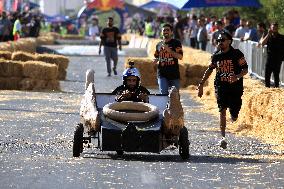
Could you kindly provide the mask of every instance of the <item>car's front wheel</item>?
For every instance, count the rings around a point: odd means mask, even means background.
[[[81,123],[77,125],[74,132],[73,150],[73,157],[78,157],[81,155],[79,154],[83,152],[83,138],[84,128],[82,123]]]
[[[188,159],[190,157],[189,152],[189,143],[190,145],[188,138],[188,131],[186,127],[184,127],[180,129],[179,142],[179,153],[182,159]]]

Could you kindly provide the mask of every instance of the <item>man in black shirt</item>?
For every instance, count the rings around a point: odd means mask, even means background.
[[[108,27],[103,28],[103,29],[100,35],[101,41],[99,45],[99,54],[101,54],[101,47],[103,44],[104,48],[104,53],[106,61],[108,76],[111,76],[111,58],[113,61],[113,69],[114,75],[117,75],[116,67],[117,67],[118,58],[117,49],[117,45],[119,46],[119,50],[121,50],[122,49],[121,44],[121,35],[119,30],[117,27],[113,26],[113,19],[114,18],[110,17],[108,19]]]
[[[173,39],[173,27],[169,24],[165,24],[162,29],[163,39],[163,41],[160,41],[156,46],[156,50],[154,54],[155,59],[154,63],[158,64],[158,79],[159,89],[161,94],[168,94],[168,89],[172,87],[173,86],[175,86],[177,90],[180,88],[180,74],[179,70],[178,59],[182,59],[183,55],[182,46],[180,41],[176,39]]]
[[[225,137],[226,121],[226,111],[228,107],[231,115],[231,121],[236,121],[242,104],[243,86],[243,76],[247,74],[248,70],[248,66],[243,54],[240,50],[235,49],[231,46],[232,40],[232,36],[228,32],[224,31],[218,35],[217,42],[219,51],[215,52],[212,57],[211,62],[208,68],[205,72],[203,77],[198,87],[198,96],[202,98],[203,92],[203,87],[204,83],[209,77],[216,67],[216,74],[214,82],[215,91],[219,110],[220,114],[220,126],[222,138],[220,142],[220,147],[225,149],[227,146],[227,142]]]
[[[284,59],[284,35],[279,34],[278,31],[278,23],[275,22],[270,25],[270,28],[267,34],[260,39],[260,44],[263,45],[267,44],[267,61],[265,67],[265,85],[266,87],[270,87],[270,78],[272,73],[273,73],[274,79],[274,85],[275,87],[279,87],[279,75],[281,67],[282,62]]]
[[[111,93],[116,95],[116,99],[115,100],[119,102],[124,101],[129,101],[140,102],[149,103],[149,98],[148,96],[150,93],[146,88],[140,85],[140,75],[138,69],[134,68],[133,65],[130,64],[130,68],[127,68],[123,73],[123,85],[119,86]]]

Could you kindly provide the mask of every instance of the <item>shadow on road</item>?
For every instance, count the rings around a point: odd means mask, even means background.
[[[125,154],[121,156],[120,156],[115,153],[98,153],[100,154],[92,153],[84,153],[84,154],[83,158],[100,159],[110,159],[114,160],[133,161],[154,162],[174,162],[181,163],[185,162],[194,163],[210,163],[214,164],[218,163],[235,164],[240,163],[238,162],[251,163],[266,163],[262,160],[255,159],[249,158],[228,157],[214,156],[198,156],[194,155],[190,156],[190,158],[186,160],[183,160],[180,156],[175,154],[171,155],[161,154]]]

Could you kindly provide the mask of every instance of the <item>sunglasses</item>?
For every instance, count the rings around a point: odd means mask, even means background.
[[[131,82],[136,82],[138,80],[136,79],[125,79],[130,82],[133,81]]]
[[[220,38],[222,39],[217,39],[216,42],[220,43],[218,42],[223,42],[228,39]]]

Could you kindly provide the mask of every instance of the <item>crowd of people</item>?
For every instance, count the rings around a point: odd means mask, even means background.
[[[10,41],[16,40],[22,37],[38,37],[40,32],[42,17],[40,14],[36,13],[31,13],[33,12],[26,10],[28,11],[18,12],[7,12],[3,11],[0,15],[0,40],[1,42]]]
[[[221,30],[227,30],[234,38],[238,38],[242,41],[250,40],[258,42],[261,38],[261,37],[267,33],[266,25],[262,22],[258,23],[255,23],[251,20],[241,18],[237,10],[233,10],[227,12],[223,17],[218,19],[217,16],[205,17],[207,16],[201,15],[198,17],[194,14],[183,17],[179,15],[175,18],[169,16],[165,17],[157,17],[155,20],[151,17],[146,18],[144,22],[146,24],[141,25],[144,35],[153,38],[160,38],[163,24],[170,23],[174,28],[174,37],[182,42],[182,44],[187,44],[194,48],[205,50],[207,42],[212,42],[212,44],[216,44],[216,37]]]

